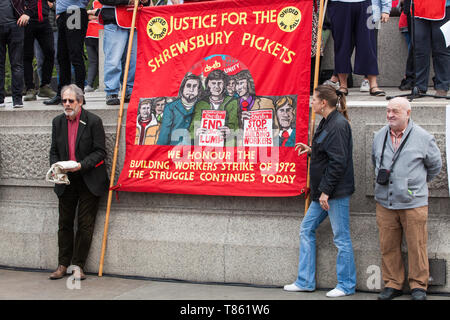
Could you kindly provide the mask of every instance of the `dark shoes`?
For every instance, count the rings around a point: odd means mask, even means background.
[[[38,92],[37,95],[37,96],[41,97],[45,97],[52,98],[56,96],[56,92],[54,90],[53,91],[49,85],[44,85],[40,87]]]
[[[412,86],[412,82],[405,79],[404,78],[401,82],[400,86],[399,87],[398,86],[399,90],[404,91],[411,91],[413,87]]]
[[[393,288],[387,287],[385,287],[378,297],[378,300],[391,300],[402,295],[403,294],[402,290],[398,290]]]
[[[386,96],[386,95],[385,91],[384,91],[377,87],[371,87],[369,91],[371,96]]]
[[[422,289],[418,288],[414,288],[416,289],[412,289],[411,293],[412,299],[413,300],[426,300],[426,291]]]
[[[57,105],[61,104],[61,97],[58,95],[54,96],[52,99],[48,100],[45,100],[43,103],[46,105]]]
[[[51,274],[49,278],[49,279],[54,280],[60,279],[64,277],[65,276],[67,271],[67,267],[63,266],[64,265],[59,265],[56,271]]]
[[[106,98],[106,104],[109,105],[120,105],[120,101],[117,94],[113,94],[111,95],[107,95]]]

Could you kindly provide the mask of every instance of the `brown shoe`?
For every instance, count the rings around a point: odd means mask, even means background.
[[[447,95],[447,91],[443,90],[436,90],[436,91],[435,95],[437,96],[446,97]]]
[[[86,278],[86,276],[82,268],[75,268],[73,272],[74,277],[77,281],[78,279],[81,280],[85,280]]]
[[[56,271],[51,274],[49,278],[49,279],[54,280],[60,279],[62,278],[66,275],[67,267],[63,266],[64,265],[59,265]]]

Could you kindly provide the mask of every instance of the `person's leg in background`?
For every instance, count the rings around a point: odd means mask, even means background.
[[[8,50],[11,67],[11,84],[13,104],[13,108],[19,108],[23,107],[22,95],[23,91],[24,82],[23,81],[24,76],[23,61],[23,54],[24,32],[24,28],[14,24],[9,26],[10,30],[10,38],[8,42]]]
[[[431,25],[431,37],[433,64],[435,76],[435,85],[436,95],[441,96],[447,96],[450,84],[450,47],[446,47],[446,44],[444,36],[441,30],[442,26],[450,21],[450,7],[446,7],[446,15],[444,19],[440,21],[433,21]]]
[[[94,91],[94,82],[96,77],[98,73],[98,49],[99,45],[98,44],[99,40],[96,38],[86,38],[85,41],[89,64],[88,71],[87,81],[87,85],[85,88],[85,92],[90,92]]]
[[[39,97],[46,97],[53,98],[56,94],[50,87],[52,76],[54,64],[54,55],[53,32],[51,28],[50,24],[47,20],[46,22],[40,24],[37,31],[36,38],[43,53],[44,59],[42,65],[42,71],[38,94]]]

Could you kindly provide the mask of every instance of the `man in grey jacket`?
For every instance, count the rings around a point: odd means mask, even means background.
[[[408,279],[413,300],[425,300],[429,274],[427,250],[428,183],[440,172],[442,164],[441,155],[433,136],[411,120],[411,106],[406,98],[393,98],[387,105],[387,116],[388,124],[375,134],[372,150],[372,161],[374,165],[377,180],[375,186],[376,216],[379,232],[382,261],[382,274],[385,288],[379,295],[379,300],[389,300],[401,295],[405,274],[401,251],[402,236],[404,232],[408,248]]]

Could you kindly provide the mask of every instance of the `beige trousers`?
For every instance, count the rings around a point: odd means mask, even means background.
[[[405,234],[408,251],[408,280],[411,290],[417,288],[426,290],[428,285],[429,273],[429,268],[427,250],[427,226],[428,206],[425,206],[411,209],[395,210],[388,209],[376,203],[376,218],[379,231],[380,245],[382,260],[382,276],[385,287],[401,290],[405,279],[405,271],[401,251],[402,235]]]

